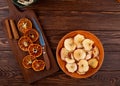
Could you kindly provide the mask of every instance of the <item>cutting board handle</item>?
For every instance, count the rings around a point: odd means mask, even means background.
[[[19,13],[20,13],[18,8],[13,4],[12,0],[7,0],[9,8],[10,15],[12,15],[13,13],[13,16],[16,12]]]

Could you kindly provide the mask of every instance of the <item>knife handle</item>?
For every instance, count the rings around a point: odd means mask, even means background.
[[[46,65],[46,69],[49,70],[50,68],[50,62],[47,52],[45,45],[43,48],[42,46],[44,60]]]

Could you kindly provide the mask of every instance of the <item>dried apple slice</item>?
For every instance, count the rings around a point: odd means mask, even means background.
[[[93,58],[88,61],[89,66],[91,66],[93,68],[97,68],[98,64],[98,60],[95,58]]]

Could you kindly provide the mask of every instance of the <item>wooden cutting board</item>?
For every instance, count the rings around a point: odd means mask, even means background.
[[[55,57],[54,57],[49,45],[45,36],[43,32],[42,28],[40,28],[42,32],[43,34],[44,39],[46,43],[48,55],[50,60],[50,66],[51,66],[50,70],[46,70],[46,69],[42,71],[36,72],[32,69],[25,69],[22,64],[22,60],[24,56],[28,55],[28,54],[22,51],[18,46],[18,40],[13,39],[9,39],[8,37],[8,40],[15,56],[19,64],[24,76],[25,80],[29,83],[33,83],[33,82],[43,78],[52,74],[58,71],[59,69],[57,63],[55,59]],[[30,10],[24,11],[25,12],[20,12],[13,4],[11,0],[7,0],[9,6],[10,16],[7,18],[5,19],[13,19],[15,22],[16,25],[20,18],[21,18],[25,17],[31,19],[33,17],[35,18],[39,26],[40,27],[42,27],[41,26],[38,20],[37,19],[37,18],[34,12]],[[8,36],[7,30],[6,29],[4,21],[3,24],[5,28],[5,32],[7,35]],[[34,25],[33,26],[34,28]]]

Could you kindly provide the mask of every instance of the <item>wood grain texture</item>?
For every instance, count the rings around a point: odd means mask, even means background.
[[[105,58],[102,66],[100,70],[94,75],[93,76],[86,79],[77,79],[69,77],[60,70],[54,74],[47,77],[32,84],[27,84],[24,79],[22,73],[13,53],[12,52],[11,47],[9,43],[6,35],[3,29],[3,27],[0,23],[0,76],[0,82],[1,86],[9,86],[7,85],[16,86],[55,86],[53,85],[62,86],[79,86],[77,85],[84,86],[119,86],[120,84],[120,57],[120,26],[120,3],[119,3],[115,0],[39,0],[39,2],[25,9],[32,9],[35,11],[38,18],[41,23],[44,32],[50,46],[55,57],[56,49],[57,45],[60,39],[66,34],[71,31],[80,29],[90,31],[90,32],[95,34],[101,41],[104,47],[105,51]],[[7,18],[9,13],[8,9],[8,6],[6,0],[0,0],[0,22],[2,22],[2,19]]]
[[[48,11],[48,13],[42,11],[41,13],[37,13],[41,16],[39,16],[39,20],[41,21],[43,27],[47,30],[57,30],[55,29],[62,30],[68,30],[81,29],[79,28],[86,30],[100,30],[98,31],[102,30],[106,31],[111,30],[120,30],[119,26],[120,18],[118,18],[120,15],[119,11],[118,13],[117,11],[114,15],[114,12],[86,12],[72,11],[68,11],[66,12],[62,11],[58,11],[52,12],[54,11]]]
[[[37,3],[38,4],[33,5],[34,7],[33,9],[31,5],[31,9],[47,10],[52,10],[57,11],[55,10],[60,10],[65,11],[63,10],[67,11],[70,10],[68,11],[72,10],[87,11],[119,11],[120,7],[119,3],[115,0],[95,0],[97,1],[93,0],[42,0]]]
[[[56,11],[60,10],[63,11],[72,11],[70,10],[74,11],[72,10],[77,11],[119,11],[120,7],[120,3],[119,3],[115,0],[41,0],[31,6],[28,7],[31,9],[42,11],[41,10],[45,11],[43,10],[47,11],[51,10]],[[7,6],[7,1],[0,1],[1,2],[0,6],[3,7],[3,6]]]

